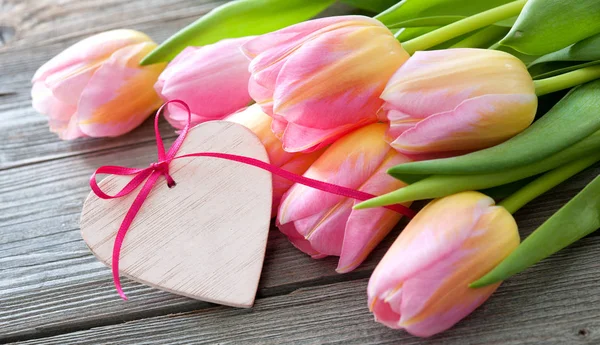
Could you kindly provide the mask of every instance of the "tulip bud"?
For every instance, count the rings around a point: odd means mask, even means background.
[[[274,118],[272,129],[282,141],[286,152],[311,151],[325,146],[352,130],[377,121],[377,112],[383,103],[379,97],[386,83],[394,72],[409,56],[387,28],[377,20],[361,16],[339,16],[308,21],[252,39],[243,46],[244,53],[251,59],[250,67],[251,77],[249,85],[250,94],[269,116]]]
[[[156,90],[164,101],[179,99],[186,102],[192,111],[191,120],[192,125],[212,120],[219,120],[248,105],[252,100],[248,92],[248,83],[250,76],[248,69],[249,61],[240,50],[240,46],[253,37],[244,37],[235,39],[226,39],[210,45],[199,47],[188,47],[179,54],[167,67],[159,77],[155,85]],[[180,129],[185,126],[188,116],[187,111],[174,104],[168,106],[164,116],[175,128]]]
[[[416,336],[427,337],[448,329],[478,307],[496,290],[500,283],[477,289],[469,288],[469,284],[488,272],[519,246],[519,236],[517,226],[511,214],[503,207],[495,206],[492,199],[478,192],[463,192],[432,201],[411,221],[399,236],[373,272],[368,285],[369,306],[377,321],[391,328],[403,329]]]
[[[354,199],[328,193],[295,183],[284,196],[279,209],[277,225],[296,247],[314,258],[319,258],[331,255],[340,256],[337,271],[341,273],[348,272],[356,268],[389,232],[401,218],[400,214],[384,208],[378,208],[363,210],[353,210]],[[386,170],[390,167],[408,161],[405,157],[389,147],[383,137],[386,128],[385,124],[371,124],[346,135],[327,148],[306,172],[304,176],[377,195],[397,189],[406,184],[386,174]]]
[[[523,63],[512,55],[501,51],[478,49],[447,49],[445,50],[416,52],[391,78],[381,96],[385,103],[382,109],[390,123],[390,128],[387,134],[389,140],[395,149],[416,159],[426,159],[452,156],[496,145],[514,136],[529,126],[534,119],[537,106],[537,99],[532,79]]]
[[[159,64],[143,67],[139,66],[139,61],[156,47],[155,43],[143,33],[131,30],[115,30],[98,34],[83,40],[70,47],[40,67],[33,77],[32,97],[33,107],[39,112],[48,116],[50,130],[58,134],[61,139],[69,140],[81,137],[107,137],[117,136],[130,131],[142,123],[161,102],[152,86],[166,64]]]
[[[272,118],[265,114],[261,109],[259,105],[255,104],[243,110],[228,116],[225,120],[237,123],[246,127],[256,134],[266,149],[271,164],[293,173],[302,175],[309,167],[321,154],[323,150],[307,153],[291,153],[284,151],[280,140],[275,136],[271,130],[271,126]],[[273,193],[272,216],[275,216],[282,197],[293,184],[293,182],[276,175],[272,175],[273,183]]]

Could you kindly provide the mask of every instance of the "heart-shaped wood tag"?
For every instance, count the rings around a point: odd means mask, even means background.
[[[222,159],[206,157],[194,157],[175,160],[169,164],[169,172],[177,184],[174,188],[169,189],[164,178],[159,179],[128,231],[123,244],[120,259],[120,273],[142,283],[174,293],[205,301],[237,307],[251,307],[254,301],[263,263],[270,222],[272,190],[271,174],[258,168]],[[238,124],[222,121],[206,122],[191,129],[178,153],[180,155],[197,152],[221,152],[249,157],[268,162],[268,154],[259,139],[248,129]],[[83,239],[99,260],[110,266],[115,235],[137,192],[118,199],[103,200],[91,192],[84,204],[80,222]],[[122,188],[132,177],[110,176],[98,183],[107,194],[113,194]]]

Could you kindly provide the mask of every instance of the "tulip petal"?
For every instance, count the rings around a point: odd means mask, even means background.
[[[389,77],[408,57],[399,44],[388,32],[385,27],[364,26],[358,27],[345,27],[321,35],[310,41],[306,42],[287,58],[278,75],[276,88],[274,92],[274,112],[285,117],[287,121],[303,126],[328,129],[361,121],[367,116],[373,122],[377,121],[376,114],[383,102],[378,96],[382,92]],[[360,50],[355,48],[358,41],[362,43]]]
[[[284,149],[288,152],[309,152],[323,148],[354,129],[368,124],[375,121],[364,121],[359,123],[346,125],[331,129],[321,129],[305,127],[292,123],[287,123],[281,139],[283,144]],[[279,125],[282,123],[278,121],[277,124]]]
[[[382,138],[386,128],[385,124],[373,124],[350,133],[330,146],[313,164],[307,171],[304,176],[318,180],[356,189],[362,185],[376,170],[380,166],[390,149]],[[278,221],[283,224],[305,218],[331,208],[343,200],[341,196],[323,192],[307,186],[295,184],[284,197],[279,210]]]
[[[40,67],[36,72],[32,80],[34,82],[45,79],[52,74],[59,72],[65,69],[75,70],[80,69],[108,58],[113,52],[124,47],[144,42],[151,41],[148,36],[140,32],[132,30],[112,30],[95,35],[78,42],[65,50]]]
[[[387,291],[394,290],[399,282],[405,281],[427,267],[431,267],[459,248],[472,232],[478,220],[494,202],[490,197],[482,197],[480,193],[472,192],[465,192],[456,195],[432,201],[413,219],[390,248],[373,273],[370,280],[368,290],[369,295],[377,296]],[[459,209],[460,213],[443,211]],[[427,214],[435,214],[437,217],[428,217]],[[394,267],[392,272],[386,267]],[[400,261],[403,265],[396,265]]]
[[[427,337],[448,329],[483,303],[495,290],[499,284],[480,289],[472,289],[467,286],[470,282],[490,270],[519,245],[519,238],[516,224],[513,217],[503,207],[493,206],[493,200],[483,194],[475,192],[464,192],[433,201],[425,207],[404,230],[375,270],[369,283],[368,292],[370,301],[389,304],[387,312],[394,311],[401,320],[393,328],[401,327],[413,335]],[[401,298],[395,295],[401,290]]]
[[[242,44],[248,41],[252,37],[245,37],[236,39],[226,39],[214,44],[197,48],[188,47],[176,60],[170,63],[160,76],[155,88],[165,101],[175,99],[183,100],[190,106],[192,113],[192,125],[212,120],[219,120],[245,106],[251,101],[248,91],[248,83],[250,76],[248,69],[249,62],[239,49]],[[177,105],[169,106],[165,114],[170,123],[175,127],[181,129],[187,121],[187,112]]]
[[[371,312],[375,315],[375,320],[391,328],[396,329],[402,328],[399,325],[400,318],[400,314],[391,308],[391,304],[379,298],[375,298],[374,300],[370,301],[370,308]],[[401,290],[399,290],[397,295],[401,296]]]
[[[116,136],[130,131],[139,125],[150,115],[151,111],[159,106],[162,101],[151,87],[164,67],[163,63],[139,68],[139,61],[149,52],[157,46],[153,43],[146,42],[126,47],[115,52],[94,74],[81,96],[78,106],[78,116],[79,126],[84,133],[93,137]]]
[[[48,116],[49,118],[58,122],[67,123],[76,111],[76,107],[70,104],[68,104],[55,97],[52,92],[42,81],[33,83],[31,95],[33,108],[40,113]]]
[[[422,119],[434,114],[452,110],[461,104],[465,99],[490,94],[534,94],[534,86],[530,76],[522,62],[511,55],[500,51],[468,48],[417,52],[393,74],[381,96],[386,102],[385,109],[394,109],[413,118]]]
[[[254,59],[262,53],[281,47],[277,52],[279,55],[272,56],[277,58],[292,46],[296,45],[303,39],[324,29],[330,31],[340,26],[334,24],[348,25],[356,25],[356,23],[368,23],[382,25],[379,21],[366,17],[349,15],[347,16],[335,16],[306,21],[274,32],[258,36],[243,45],[242,50],[249,59]]]
[[[285,170],[300,175],[304,174],[306,171],[322,153],[322,151],[317,151],[307,154],[297,154],[284,164],[279,167]],[[273,175],[273,216],[275,216],[283,196],[291,187],[294,183],[289,180],[279,176]],[[276,154],[272,154],[268,149],[269,156],[273,155],[276,156]]]
[[[425,152],[464,152],[492,146],[504,141],[525,129],[532,123],[537,105],[537,97],[533,94],[512,94],[508,95],[491,94],[467,99],[451,111],[435,114],[423,120],[401,134],[390,144],[397,150],[406,154],[417,154]],[[392,132],[399,132],[393,128],[397,126],[393,120],[390,125]]]
[[[346,225],[342,250],[336,271],[339,273],[345,273],[353,270],[365,260],[367,256],[393,228],[397,224],[401,217],[399,213],[382,208],[374,208],[362,210],[353,210],[349,216]],[[405,186],[403,182],[393,178],[386,173],[389,168],[409,161],[408,158],[394,151],[390,151],[385,159],[377,170],[358,190],[375,195],[381,195],[387,193]],[[351,201],[353,205],[357,203],[356,199]]]
[[[329,210],[320,214],[318,223],[312,227],[304,230],[307,232],[306,238],[317,251],[324,254],[339,256],[341,253],[347,221],[352,211],[352,200],[347,198]],[[301,222],[301,220],[296,222]]]
[[[298,249],[303,252],[309,255],[314,259],[318,259],[326,257],[326,256],[313,249],[309,241],[304,238],[303,236],[299,235],[295,228],[294,223],[290,223],[282,225],[279,224],[277,225],[280,231],[287,236],[289,241]]]

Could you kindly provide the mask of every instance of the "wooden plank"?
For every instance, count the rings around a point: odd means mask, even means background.
[[[461,345],[468,344],[598,344],[600,340],[600,277],[597,273],[600,268],[596,253],[600,248],[600,237],[589,237],[527,272],[505,283],[489,301],[452,329],[429,339],[415,338],[402,331],[389,329],[373,321],[366,305],[366,279],[300,289],[289,294],[258,300],[252,310],[242,310],[225,307],[217,307],[191,312],[155,317],[55,336],[18,344],[160,344],[171,343],[184,344],[361,344],[429,344]]]
[[[89,191],[87,181],[93,169],[101,165],[113,164],[132,166],[144,166],[155,159],[155,148],[149,145],[142,145],[77,156],[1,171],[0,177],[0,334],[4,337],[34,337],[146,317],[207,307],[207,304],[162,292],[125,280],[125,289],[131,299],[127,303],[120,301],[113,289],[109,270],[92,256],[80,237],[78,223],[82,202]],[[267,255],[259,289],[259,297],[288,293],[298,288],[367,277],[397,231],[379,248],[369,260],[355,272],[345,275],[337,275],[334,271],[336,262],[333,258],[319,261],[311,260],[291,246],[279,232],[272,231],[268,242]],[[597,167],[549,194],[518,215],[525,234],[546,218],[588,181],[600,171]],[[562,269],[548,264],[546,270]],[[587,272],[592,276],[598,270]],[[525,294],[522,298],[531,298]]]

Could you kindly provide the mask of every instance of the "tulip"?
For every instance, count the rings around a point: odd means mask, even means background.
[[[111,137],[120,135],[130,131],[142,123],[162,102],[152,87],[165,65],[159,64],[143,67],[139,66],[139,61],[156,47],[155,43],[143,33],[131,30],[115,30],[98,34],[83,40],[70,47],[40,67],[33,77],[32,98],[33,107],[39,112],[48,116],[50,130],[58,134],[61,139],[69,140],[81,137]]]
[[[255,104],[245,109],[229,116],[225,120],[237,123],[246,127],[256,134],[264,146],[268,154],[270,163],[271,164],[296,174],[302,175],[309,167],[321,154],[323,150],[306,153],[291,153],[284,151],[280,140],[275,136],[271,130],[271,126],[272,118],[265,114],[261,109],[259,105]],[[282,197],[293,184],[294,182],[273,174],[273,189],[272,216],[275,216]]]
[[[340,256],[337,271],[341,273],[348,272],[356,268],[389,232],[401,218],[400,214],[384,208],[377,208],[365,210],[352,210],[356,200],[324,192],[296,183],[283,197],[278,213],[277,226],[297,248],[315,258],[321,258],[329,255]],[[306,172],[304,176],[378,195],[403,187],[404,183],[386,174],[386,170],[390,167],[407,161],[406,157],[392,149],[384,140],[385,124],[371,124],[348,134],[331,145],[313,164]]]
[[[164,101],[179,99],[185,101],[192,111],[191,121],[193,125],[212,120],[220,120],[249,104],[252,100],[248,92],[248,83],[250,76],[248,69],[249,61],[240,50],[240,46],[252,37],[245,37],[236,39],[226,39],[214,44],[201,47],[188,47],[179,54],[167,67],[159,77],[154,87]],[[187,112],[177,105],[169,105],[165,114],[167,120],[176,128],[180,129],[185,126],[188,116]]]
[[[382,109],[391,126],[386,136],[395,149],[415,159],[426,159],[452,156],[496,145],[514,136],[529,126],[534,119],[537,106],[537,99],[532,79],[523,63],[512,55],[501,51],[478,49],[448,49],[446,50],[416,52],[391,78],[381,96],[385,103]]]
[[[272,129],[282,141],[286,152],[312,151],[323,147],[352,130],[377,121],[377,112],[383,102],[379,97],[390,77],[409,56],[387,28],[377,20],[361,16],[339,16],[308,21],[250,40],[242,48],[246,55],[252,60],[249,67],[251,74],[249,85],[250,94],[269,116],[274,118]]]
[[[373,272],[368,285],[369,306],[377,321],[391,328],[403,329],[416,336],[427,337],[448,329],[470,313],[485,301],[498,287],[500,283],[476,289],[467,286],[492,269],[520,245],[517,226],[511,214],[501,206],[495,206],[492,199],[478,192],[463,192],[432,201],[411,221],[399,236]]]

